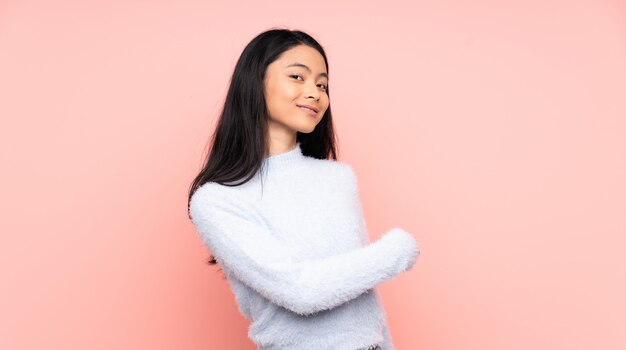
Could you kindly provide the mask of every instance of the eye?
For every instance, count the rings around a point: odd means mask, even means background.
[[[288,76],[294,78],[297,80],[297,78],[301,78],[302,80],[302,77],[300,75],[296,74],[292,74]],[[328,85],[324,84],[318,84],[318,86],[321,85],[325,92],[328,89]]]

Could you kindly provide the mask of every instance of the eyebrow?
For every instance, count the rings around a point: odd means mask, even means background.
[[[291,64],[290,64],[285,67],[286,68],[294,66],[301,67],[305,69],[310,73],[311,71],[311,69],[307,66],[301,63],[296,62]],[[322,72],[318,74],[318,77],[322,76],[327,78],[328,80],[328,75],[326,72]]]

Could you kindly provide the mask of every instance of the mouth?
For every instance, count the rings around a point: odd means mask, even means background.
[[[317,107],[306,105],[297,105],[299,108],[308,113],[312,115],[318,115],[316,114],[320,111],[319,110]]]

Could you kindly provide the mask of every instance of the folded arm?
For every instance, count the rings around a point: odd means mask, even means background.
[[[393,228],[375,242],[346,252],[318,259],[306,260],[297,259],[285,244],[273,236],[249,204],[218,191],[205,191],[200,187],[192,197],[190,204],[190,214],[197,231],[223,267],[231,272],[241,281],[274,303],[301,315],[305,315],[333,308],[356,297],[377,285],[397,275],[412,266],[419,254],[419,247],[412,236],[398,227]]]

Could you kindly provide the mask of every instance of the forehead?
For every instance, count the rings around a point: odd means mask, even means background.
[[[280,57],[273,63],[277,63],[282,69],[287,68],[290,64],[297,63],[303,64],[309,67],[314,73],[319,72],[326,72],[326,67],[325,62],[321,54],[315,49],[306,45],[298,45],[282,53]]]

